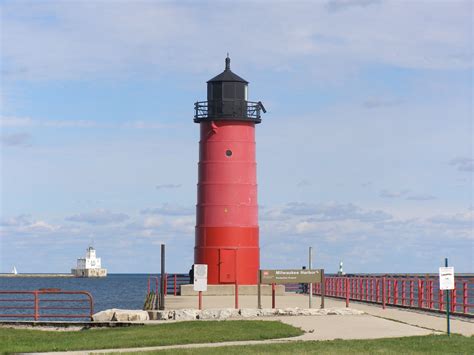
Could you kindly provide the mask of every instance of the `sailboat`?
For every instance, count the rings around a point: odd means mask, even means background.
[[[12,274],[17,275],[18,274],[17,270],[15,266],[13,266],[13,268],[11,272]]]

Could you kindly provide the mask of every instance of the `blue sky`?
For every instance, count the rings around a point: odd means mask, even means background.
[[[470,1],[406,1],[350,0],[286,2],[209,2],[105,1],[1,1],[1,197],[0,272],[9,272],[14,264],[20,272],[67,272],[92,242],[110,272],[158,272],[160,243],[167,243],[169,271],[186,272],[193,256],[198,150],[198,126],[192,122],[194,101],[206,99],[206,81],[223,70],[226,52],[230,52],[232,70],[250,82],[249,98],[263,101],[268,111],[257,129],[257,146],[262,268],[299,267],[307,263],[307,246],[315,247],[315,265],[335,273],[341,259],[347,272],[435,272],[447,255],[457,271],[474,272],[473,193],[473,9]]]

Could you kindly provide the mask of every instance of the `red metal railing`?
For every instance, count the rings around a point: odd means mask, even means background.
[[[444,303],[445,291],[439,290],[439,283],[436,277],[370,277],[326,277],[325,284],[325,295],[331,297],[345,299],[348,306],[350,300],[372,303],[382,304],[384,309],[386,305],[409,308],[415,308],[432,311],[443,311],[445,305]],[[472,279],[466,279],[458,276],[455,280],[455,289],[450,291],[451,300],[450,307],[450,311],[455,314],[463,315],[474,316],[474,283]],[[313,294],[317,295],[321,295],[321,284],[315,284],[313,287]]]
[[[86,318],[92,321],[92,317],[94,310],[94,303],[92,295],[86,291],[63,291],[56,289],[43,289],[31,291],[0,291],[0,318],[7,318],[11,319],[20,318],[31,318],[37,321],[43,318],[68,319],[81,319]],[[73,295],[81,295],[86,298],[72,298]],[[59,298],[55,296],[67,296],[67,298]],[[56,298],[50,298],[52,294]]]
[[[174,274],[165,274],[165,286],[164,284],[165,291],[165,295],[172,295],[176,296],[180,294],[180,286],[186,284],[190,284],[189,275],[187,274],[180,274],[176,273]],[[148,276],[148,294],[151,290],[151,283],[153,279],[155,282],[157,293],[160,293],[160,289],[159,285],[161,285],[160,280],[161,282],[161,276]]]
[[[156,294],[159,293],[159,278],[156,276],[149,276],[147,282],[147,290],[148,294],[152,291],[151,286],[151,281],[154,280],[155,282],[155,289],[154,291]]]

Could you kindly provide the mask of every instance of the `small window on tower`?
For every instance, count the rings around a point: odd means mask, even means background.
[[[231,150],[226,150],[226,155],[227,157],[231,157],[233,153],[232,152]]]

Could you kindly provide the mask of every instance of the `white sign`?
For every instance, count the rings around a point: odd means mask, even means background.
[[[194,288],[193,286],[194,291],[207,291],[207,281],[208,265],[204,264],[194,264]]]
[[[451,290],[455,288],[454,283],[454,267],[440,267],[439,270],[439,279],[440,285],[439,289],[442,290]]]

